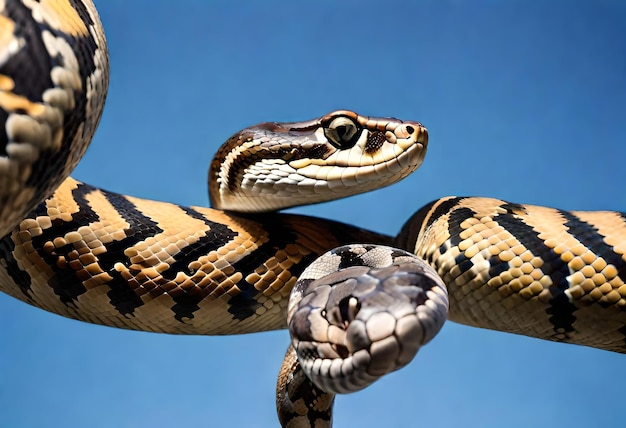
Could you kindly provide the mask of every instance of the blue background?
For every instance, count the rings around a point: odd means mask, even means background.
[[[291,211],[335,219],[394,235],[414,211],[431,200],[446,195],[483,195],[568,209],[626,209],[623,186],[626,181],[626,5],[620,1],[358,1],[272,2],[96,0],[105,27],[111,54],[112,77],[106,109],[93,144],[73,175],[78,179],[117,192],[188,205],[207,205],[206,171],[213,152],[234,131],[257,122],[304,120],[344,107],[368,115],[420,120],[430,131],[430,149],[423,166],[404,181],[389,188],[345,200]],[[288,337],[286,331],[231,337],[180,337],[118,330],[67,320],[0,295],[0,427],[73,427],[276,426],[273,387]],[[382,380],[366,390],[336,399],[336,427],[475,426],[618,426],[623,424],[624,355],[476,329],[449,323],[408,367]]]

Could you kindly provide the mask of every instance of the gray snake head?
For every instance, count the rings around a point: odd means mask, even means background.
[[[294,347],[303,370],[315,385],[323,391],[334,393],[348,393],[364,388],[385,374],[403,367],[411,361],[420,347],[435,336],[446,319],[448,307],[447,292],[444,284],[434,270],[422,260],[407,252],[389,247],[369,245],[350,245],[337,248],[321,256],[305,270],[292,290],[288,312],[288,323]]]

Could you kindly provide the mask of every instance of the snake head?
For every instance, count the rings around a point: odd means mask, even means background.
[[[323,391],[331,393],[353,392],[364,388],[379,378],[406,365],[414,358],[420,347],[432,339],[445,321],[448,308],[446,288],[437,274],[426,262],[407,252],[389,247],[366,245],[351,245],[337,248],[319,258],[305,270],[292,290],[288,311],[288,323],[293,345],[303,370],[311,381]]]
[[[341,110],[311,121],[291,123],[263,123],[243,130],[232,136],[218,151],[211,165],[209,173],[209,187],[211,204],[214,208],[244,212],[256,212],[273,211],[288,207],[322,202],[352,195],[384,187],[402,179],[419,167],[426,153],[428,137],[427,129],[418,122],[411,122],[388,118],[373,118],[359,115],[351,111]]]

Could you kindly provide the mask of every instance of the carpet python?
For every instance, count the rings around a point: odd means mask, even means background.
[[[272,212],[287,206],[320,202],[388,185],[408,175],[421,164],[427,149],[427,130],[417,122],[364,117],[346,109],[307,122],[260,124],[238,132],[220,148],[208,171],[212,208],[186,207],[117,194],[68,178],[89,144],[100,119],[108,86],[108,57],[104,35],[95,7],[89,0],[0,0],[0,119],[4,124],[0,149],[0,234],[0,290],[30,304],[70,318],[122,328],[180,334],[236,334],[290,327],[292,338],[277,383],[277,410],[283,427],[330,426],[334,394],[355,391],[411,361],[420,346],[432,339],[446,318],[464,324],[626,353],[626,218],[620,212],[573,212],[477,197],[445,197],[423,207],[408,220],[396,238],[327,220]]]

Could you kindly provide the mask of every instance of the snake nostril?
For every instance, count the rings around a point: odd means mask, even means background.
[[[357,314],[361,307],[361,305],[357,298],[353,296],[347,296],[341,300],[338,305],[340,313],[341,318],[343,322],[346,326],[355,319]]]
[[[412,126],[408,125],[407,127],[406,125],[406,132],[409,134],[413,134],[415,132],[415,128]]]

